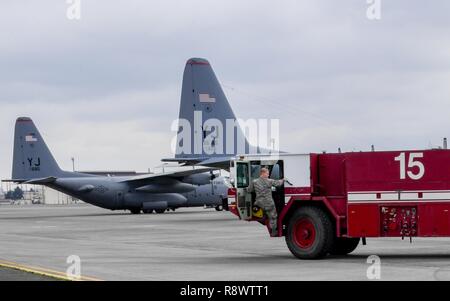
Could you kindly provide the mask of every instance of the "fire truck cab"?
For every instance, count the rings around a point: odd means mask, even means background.
[[[260,209],[254,206],[255,196],[249,188],[252,181],[259,177],[259,172],[262,167],[268,167],[272,179],[288,179],[282,187],[274,188],[272,194],[278,215],[278,237],[285,236],[287,246],[296,257],[303,259],[320,258],[328,254],[345,255],[355,250],[361,239],[365,242],[366,237],[398,237],[411,239],[415,237],[450,237],[450,150],[416,150],[411,151],[362,152],[310,154],[246,155],[236,157],[230,161],[230,178],[233,187],[229,189],[228,200],[230,211],[243,220],[256,221],[267,226],[267,221]]]
[[[271,160],[267,158],[249,158],[246,160],[240,160],[235,162],[235,174],[232,178],[234,179],[233,183],[235,184],[237,194],[236,203],[236,209],[238,214],[241,219],[249,221],[255,220],[258,221],[263,221],[263,217],[262,210],[254,205],[256,195],[251,189],[251,185],[252,181],[258,178],[262,167],[265,167],[269,169],[270,177],[272,179],[278,180],[283,178],[284,170],[283,165],[283,161],[275,159]],[[272,195],[277,211],[281,211],[285,204],[284,199],[285,198],[284,185],[280,187],[272,187]]]

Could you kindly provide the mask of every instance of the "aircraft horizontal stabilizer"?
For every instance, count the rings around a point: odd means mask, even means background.
[[[209,167],[212,168],[217,168],[224,169],[228,170],[230,166],[230,161],[232,157],[211,157],[213,158],[209,158],[198,163],[196,165]]]
[[[4,179],[2,180],[1,181],[1,182],[8,183],[19,183],[19,184],[24,182],[27,180],[23,179]]]
[[[47,178],[33,179],[23,182],[23,184],[33,184],[40,185],[47,184],[55,182],[57,178],[55,177],[45,177]]]
[[[164,158],[160,160],[163,162],[176,162],[182,164],[189,165],[193,165],[197,164],[202,161],[206,160],[210,157],[197,157],[187,158],[183,158],[179,157],[181,158]]]
[[[177,162],[186,166],[203,166],[211,168],[222,169],[228,170],[229,168],[230,161],[233,156],[225,156],[223,157],[213,157],[191,158],[176,158],[162,159],[163,162]]]
[[[216,168],[195,168],[197,169],[192,169],[180,171],[168,172],[153,174],[149,174],[130,177],[120,182],[132,182],[137,181],[150,180],[163,177],[176,178],[185,177],[194,174],[203,173],[211,171],[216,170]]]

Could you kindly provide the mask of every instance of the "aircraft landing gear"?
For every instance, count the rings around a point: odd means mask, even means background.
[[[223,198],[225,199],[222,199],[222,206],[223,210],[228,211],[229,211],[228,203],[228,199],[227,198]]]

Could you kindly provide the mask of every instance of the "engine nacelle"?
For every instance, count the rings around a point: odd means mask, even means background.
[[[159,201],[157,202],[147,202],[143,203],[142,208],[144,210],[164,210],[168,208],[168,203],[164,201]]]
[[[195,190],[195,186],[191,184],[185,183],[183,183],[177,180],[172,181],[174,182],[161,184],[159,183],[151,184],[136,188],[136,191],[142,192],[153,193],[186,193]]]
[[[206,173],[194,174],[184,177],[181,181],[185,183],[188,183],[196,185],[205,185],[210,183],[216,176],[215,174],[212,174],[208,172]]]
[[[177,207],[182,206],[187,203],[187,198],[181,194],[175,193],[163,193],[159,194],[153,193],[152,194],[146,193],[134,193],[125,195],[125,203],[126,207],[142,207],[145,209],[164,209],[170,207]]]

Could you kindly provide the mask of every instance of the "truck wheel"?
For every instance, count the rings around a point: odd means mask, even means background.
[[[153,210],[151,209],[144,209],[141,211],[145,214],[149,214],[153,213]]]
[[[330,254],[337,255],[346,255],[354,251],[357,247],[359,243],[360,239],[361,238],[351,238],[339,237],[337,238],[336,238],[332,247],[330,251]]]
[[[310,206],[306,207],[303,207],[297,210],[290,219],[287,230],[286,237],[287,246],[294,256],[301,259],[315,259],[323,257],[330,251],[333,244],[335,235],[332,221],[326,213],[322,209],[315,207]]]
[[[223,209],[222,205],[217,205],[215,208],[216,211],[223,211]]]
[[[139,209],[130,209],[130,212],[133,214],[140,214],[141,210]]]
[[[156,209],[155,212],[159,214],[161,214],[165,212],[167,210],[165,209]]]

